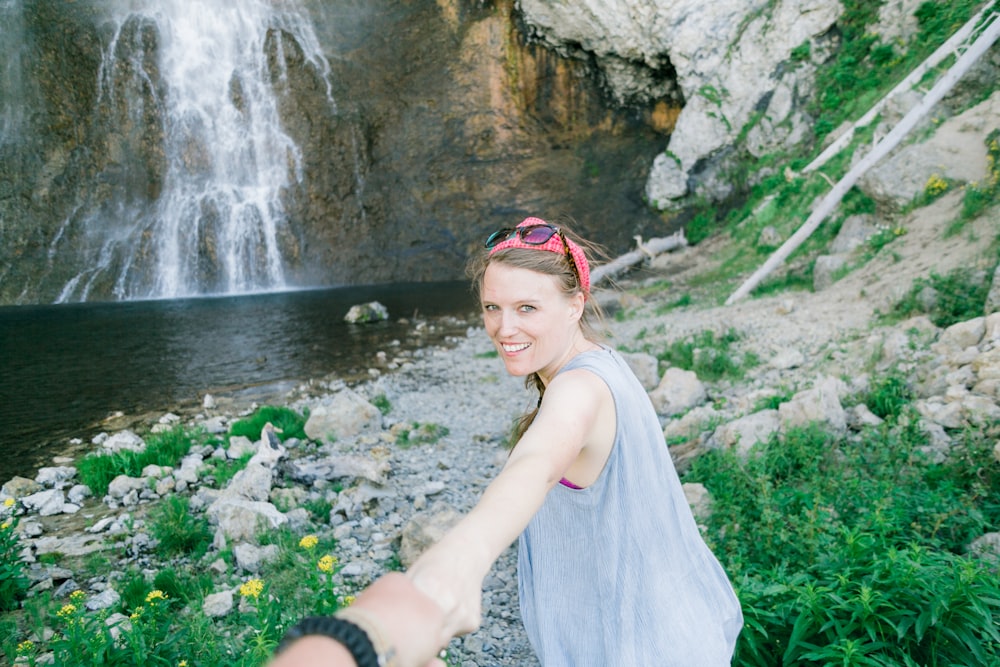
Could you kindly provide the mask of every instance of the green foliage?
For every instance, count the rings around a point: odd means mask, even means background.
[[[989,290],[989,284],[982,271],[977,272],[973,267],[960,267],[943,276],[933,272],[929,278],[917,278],[910,290],[893,308],[889,315],[893,318],[904,318],[918,314],[926,314],[936,326],[944,327],[982,315],[986,297]]]
[[[754,448],[746,459],[732,451],[711,451],[696,459],[684,481],[702,481],[713,496],[713,512],[707,523],[707,537],[736,584],[746,620],[734,665],[949,665],[996,664],[1000,658],[1000,636],[995,619],[1000,615],[1000,581],[983,564],[962,555],[968,542],[994,527],[1000,516],[1000,471],[991,458],[992,445],[999,432],[980,429],[956,434],[948,460],[937,464],[926,457],[927,436],[905,410],[898,410],[899,417],[846,439],[818,425],[793,429]],[[872,389],[894,406],[902,403],[897,379],[875,382]]]
[[[142,452],[122,451],[111,454],[89,454],[76,463],[81,482],[89,487],[96,496],[106,495],[110,482],[116,477],[122,474],[137,478],[147,465],[175,466],[190,450],[193,445],[206,443],[211,439],[202,429],[188,429],[180,424],[167,431],[150,434],[145,439],[146,447]]]
[[[659,306],[654,311],[656,315],[663,315],[677,308],[685,307],[692,304],[693,300],[690,293],[684,293],[675,300]]]
[[[672,342],[667,348],[656,355],[659,361],[665,365],[694,371],[701,380],[714,381],[725,378],[736,379],[741,378],[746,369],[754,366],[760,361],[753,355],[746,354],[741,357],[736,356],[733,346],[741,337],[733,328],[721,335],[709,330],[703,331],[681,340]]]
[[[330,518],[330,513],[333,508],[333,502],[324,498],[305,501],[301,506],[308,511],[315,521],[322,523],[328,523]]]
[[[88,612],[83,604],[85,596],[81,590],[70,595],[70,600],[53,613],[49,622],[54,634],[47,642],[46,648],[50,654],[44,661],[57,666],[91,665],[95,666],[128,665],[176,665],[181,659],[183,629],[178,627],[173,601],[157,591],[152,591],[139,601],[127,622],[118,622],[113,630],[118,633],[117,639],[112,633],[112,627],[105,623],[108,614]],[[18,653],[27,665],[41,664],[42,648],[29,641],[20,643]]]
[[[863,402],[873,413],[883,419],[895,421],[902,415],[906,406],[910,404],[914,395],[902,373],[894,371],[881,378],[874,379],[864,397]]]
[[[434,444],[442,438],[448,435],[449,431],[448,427],[433,423],[426,423],[414,422],[397,430],[395,443],[402,448],[423,444]]]
[[[18,518],[12,516],[5,518],[0,518],[0,612],[6,612],[16,609],[20,600],[24,598],[29,586],[29,582],[25,574],[26,564],[21,556],[22,546],[17,530]]]
[[[142,606],[146,597],[153,589],[151,584],[142,572],[133,569],[125,572],[122,583],[119,583],[117,587],[120,590],[122,610],[126,612],[130,612]]]
[[[249,452],[236,459],[222,459],[212,458],[205,462],[204,479],[212,478],[214,488],[225,488],[235,475],[240,471],[244,469],[254,454]]]
[[[171,599],[180,601],[185,603],[201,599],[207,593],[212,592],[213,584],[210,576],[206,574],[195,575],[185,570],[178,570],[171,566],[167,566],[154,575],[153,588],[162,591]]]
[[[379,411],[383,415],[388,415],[392,408],[391,403],[384,393],[380,393],[372,399],[372,403]]]
[[[702,206],[687,223],[684,228],[685,232],[685,237],[690,245],[696,245],[713,234],[719,228],[719,218],[716,210],[707,206]]]
[[[986,140],[988,164],[988,173],[986,179],[980,183],[970,183],[963,189],[963,199],[961,211],[958,219],[947,229],[947,235],[952,235],[960,231],[970,221],[982,214],[984,210],[996,204],[1000,195],[1000,129],[991,131]]]
[[[308,437],[303,430],[307,420],[308,415],[303,415],[287,407],[262,406],[249,417],[237,421],[231,426],[230,434],[234,436],[243,436],[255,441],[260,439],[261,432],[266,423],[270,422],[281,435],[282,439],[295,438],[306,441]]]
[[[172,495],[165,498],[150,512],[150,532],[159,542],[159,548],[169,555],[184,555],[188,554],[199,557],[206,552],[212,541],[213,535],[206,518],[191,511],[190,500],[187,496]]]

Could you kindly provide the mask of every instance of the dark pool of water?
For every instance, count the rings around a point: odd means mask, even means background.
[[[466,282],[360,287],[249,296],[156,301],[0,308],[0,484],[17,474],[32,477],[39,466],[51,464],[52,457],[66,450],[70,437],[90,438],[99,428],[99,422],[113,411],[135,414],[167,410],[183,402],[199,403],[204,393],[226,393],[243,388],[322,377],[331,374],[349,376],[373,365],[373,355],[397,339],[404,345],[435,344],[447,334],[455,334],[465,326],[437,327],[434,336],[413,339],[413,327],[399,319],[457,317],[467,322],[474,310],[474,300]],[[347,325],[342,319],[352,305],[377,299],[389,309],[390,321],[365,325]]]

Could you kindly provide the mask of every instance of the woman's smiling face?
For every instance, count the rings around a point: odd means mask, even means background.
[[[498,351],[509,373],[515,376],[525,376],[537,372],[546,384],[574,353],[574,344],[581,333],[579,323],[584,303],[583,294],[568,296],[559,288],[556,278],[542,273],[494,262],[488,266],[483,277],[481,299],[485,329]]]

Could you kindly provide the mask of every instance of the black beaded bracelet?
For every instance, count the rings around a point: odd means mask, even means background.
[[[330,616],[305,617],[286,632],[277,649],[279,653],[287,647],[292,641],[308,635],[319,635],[331,638],[344,646],[351,654],[358,667],[381,667],[382,662],[368,634],[360,627],[354,623],[343,619]]]

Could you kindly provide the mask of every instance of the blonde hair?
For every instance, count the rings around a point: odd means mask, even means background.
[[[481,299],[483,282],[486,270],[492,264],[502,264],[509,267],[525,269],[553,277],[564,295],[570,297],[582,292],[578,271],[574,266],[570,255],[540,250],[514,247],[501,249],[495,252],[483,251],[473,256],[467,266],[466,273],[471,280],[477,297]],[[603,331],[604,313],[591,295],[586,293],[584,311],[578,324],[586,340],[597,342],[604,339]],[[537,373],[532,373],[525,378],[526,388],[538,390],[538,401],[535,408],[522,415],[515,423],[509,445],[514,446],[531,424],[537,414],[546,387]],[[589,264],[595,255],[604,253],[599,247],[576,236],[561,221],[558,225],[562,234],[581,246]]]

